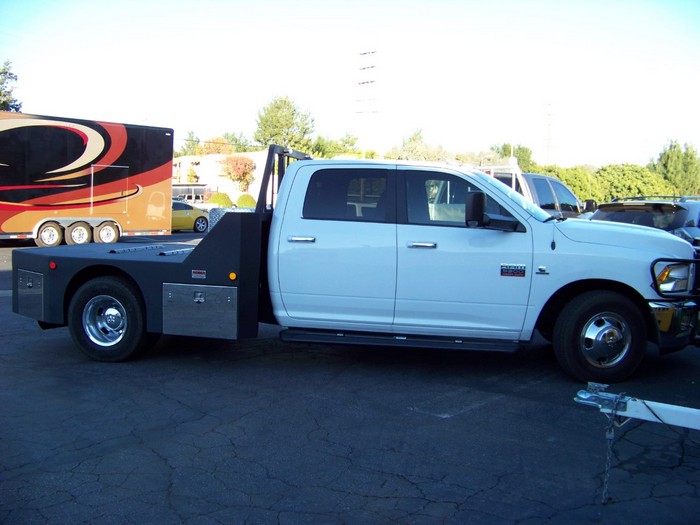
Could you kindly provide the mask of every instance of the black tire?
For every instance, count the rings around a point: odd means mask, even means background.
[[[103,222],[94,229],[93,238],[96,243],[116,243],[119,239],[120,234],[119,229],[116,223],[112,222]]]
[[[51,247],[60,245],[63,240],[63,229],[57,222],[47,222],[39,228],[35,242],[36,245],[42,247]]]
[[[94,360],[112,362],[123,361],[141,352],[147,345],[149,340],[145,327],[145,308],[140,295],[134,286],[125,280],[117,277],[100,277],[87,282],[80,287],[71,299],[68,311],[68,324],[73,341],[83,354]]]
[[[194,232],[199,233],[203,233],[207,231],[208,227],[208,221],[206,217],[200,216],[202,217],[199,217],[195,220],[193,228]]]
[[[613,383],[623,381],[634,373],[644,358],[647,346],[647,333],[642,314],[634,303],[619,293],[604,291],[591,291],[576,297],[563,308],[555,324],[553,335],[554,352],[559,363],[568,374],[583,382]]]
[[[80,245],[89,244],[92,240],[92,230],[88,223],[80,221],[70,225],[66,230],[65,235],[66,244],[73,245]]]

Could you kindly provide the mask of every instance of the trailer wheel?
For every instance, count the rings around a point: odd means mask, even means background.
[[[630,376],[642,362],[646,351],[647,343],[646,330],[642,315],[637,306],[621,294],[603,291],[592,291],[581,295],[573,300],[563,308],[555,324],[553,335],[553,344],[556,357],[563,369],[572,376],[582,381],[592,381],[602,383],[612,383],[622,381]]]
[[[100,243],[116,243],[119,238],[119,230],[117,225],[113,222],[105,222],[102,223],[94,229],[94,235],[93,235],[95,242]]]
[[[78,245],[89,244],[92,239],[92,231],[89,225],[82,221],[71,224],[66,230],[65,237],[67,245]]]
[[[47,222],[39,228],[35,242],[36,245],[42,247],[51,247],[60,245],[63,240],[63,230],[59,224],[55,222]]]
[[[94,360],[113,362],[123,361],[145,349],[148,339],[145,328],[145,308],[139,293],[135,287],[125,280],[117,277],[100,277],[87,282],[80,287],[71,300],[68,311],[68,324],[73,341],[83,354]]]

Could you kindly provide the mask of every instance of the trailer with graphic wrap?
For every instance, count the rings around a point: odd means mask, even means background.
[[[171,210],[173,135],[172,129],[156,127],[5,112],[0,112],[0,239],[34,239],[38,246],[55,246],[61,244],[113,243],[123,236],[169,234],[171,227]]]

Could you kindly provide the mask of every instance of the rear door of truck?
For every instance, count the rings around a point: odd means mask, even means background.
[[[301,168],[295,177],[281,220],[277,262],[278,290],[286,318],[282,324],[314,328],[390,330],[393,321],[397,262],[396,246],[395,165],[357,166],[340,163],[314,163]]]

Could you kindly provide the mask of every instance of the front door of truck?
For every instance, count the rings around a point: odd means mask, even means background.
[[[532,275],[532,236],[530,232],[508,232],[479,228],[467,228],[465,224],[465,196],[467,191],[479,189],[455,174],[433,170],[407,168],[400,171],[398,176],[399,200],[405,203],[405,217],[399,219],[397,238],[398,270],[395,315],[395,331],[450,336],[517,339],[523,326],[528,300]],[[487,213],[510,214],[490,197],[487,202]]]
[[[278,242],[278,265],[277,269],[279,297],[283,306],[286,325],[313,328],[328,328],[356,330],[389,330],[392,324],[396,278],[395,167],[389,166],[359,169],[337,163],[330,165],[309,165],[298,172],[284,212]]]

